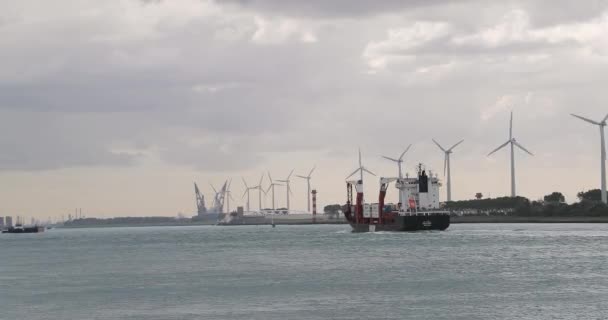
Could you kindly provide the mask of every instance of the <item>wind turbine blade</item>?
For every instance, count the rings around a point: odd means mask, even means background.
[[[488,156],[492,155],[494,153],[507,145],[512,141],[510,140],[501,145],[497,148],[495,149],[486,156]]]
[[[242,177],[241,177],[244,184],[246,188],[249,188],[244,178]]]
[[[292,193],[290,185],[287,185],[288,192],[292,195],[294,194]]]
[[[292,169],[286,180],[286,181],[290,181],[289,180],[295,169]]]
[[[270,184],[266,191],[263,193],[267,194],[270,190],[272,188],[273,184]]]
[[[513,138],[512,137],[512,130],[513,116],[513,112],[511,111],[510,119],[509,134],[509,139]]]
[[[272,185],[272,181],[273,181],[271,177],[269,170],[268,172],[268,176],[271,183]]]
[[[219,193],[217,191],[211,183],[210,184],[210,185],[216,194]]]
[[[382,157],[391,161],[397,162],[401,162],[398,160],[390,157],[384,156],[382,156]]]
[[[247,193],[248,193],[249,189],[246,189],[242,196],[242,200],[244,198]]]
[[[411,146],[411,145],[410,143],[406,149],[405,149],[401,155],[400,154],[399,160],[402,161],[404,156],[409,150]]]
[[[444,152],[446,152],[446,150],[434,139],[431,140]]]
[[[262,174],[258,185],[259,186],[263,185],[262,184],[263,179],[264,175],[265,174]]]
[[[608,119],[608,114],[603,118],[602,123],[606,122]]]
[[[522,145],[515,141],[513,141],[514,144],[521,149],[529,154],[533,156],[533,154],[525,148]]]
[[[570,114],[573,116],[582,120],[596,125],[600,125],[601,124],[597,122],[592,120],[575,114]]]
[[[306,179],[309,177],[298,175],[294,175],[297,177],[304,178],[302,179]]]
[[[361,154],[361,150],[359,147],[358,151],[359,161],[359,167],[362,167],[362,162],[361,157],[362,159]]]
[[[464,141],[464,139],[455,144],[450,148],[446,151],[452,151],[453,149]]]
[[[358,172],[360,169],[359,168],[357,169],[352,173],[348,176],[345,178],[348,179],[349,178]]]
[[[366,172],[374,176],[375,176],[377,175],[367,169],[363,167],[361,169]]]
[[[448,156],[446,152],[444,159],[444,176],[446,175],[447,167],[447,156]]]
[[[310,177],[315,169],[316,169],[316,165],[314,166],[313,167],[310,172],[309,171],[308,177]]]

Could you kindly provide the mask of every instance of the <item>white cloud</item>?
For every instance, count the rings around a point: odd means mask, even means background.
[[[482,121],[486,121],[492,118],[496,115],[510,109],[512,110],[514,106],[517,99],[516,95],[504,95],[499,97],[493,105],[481,109],[481,115],[480,117]]]
[[[502,46],[518,42],[530,41],[532,38],[529,29],[530,22],[527,13],[521,10],[514,10],[507,13],[499,24],[478,33],[467,35],[457,36],[452,39],[452,42],[458,45],[480,45],[490,47],[495,47]]]
[[[313,32],[309,29],[301,22],[294,19],[284,18],[268,18],[257,16],[254,19],[256,25],[256,29],[251,38],[252,42],[260,44],[279,44],[288,41],[299,41],[305,43],[313,43],[317,41],[317,39]]]
[[[547,96],[529,91],[531,92],[507,94],[499,96],[496,100],[494,104],[480,108],[480,117],[481,121],[486,122],[492,119],[498,115],[510,111],[516,111],[523,115],[529,119],[547,118],[555,115],[557,110],[555,103],[552,98]]]
[[[363,52],[363,57],[371,69],[380,69],[385,68],[390,62],[401,62],[405,60],[412,60],[415,56],[407,54],[412,50],[423,46],[434,40],[447,36],[451,30],[448,23],[419,21],[408,27],[400,28],[392,28],[387,31],[387,39],[368,43]]]
[[[528,13],[518,8],[506,13],[499,24],[475,33],[455,36],[450,40],[453,44],[461,46],[474,45],[490,48],[494,48],[518,44],[553,45],[569,42],[574,42],[578,44],[579,48],[588,48],[602,55],[608,55],[608,13],[604,13],[600,16],[589,21],[564,24],[541,28],[534,28],[531,24],[530,18]]]

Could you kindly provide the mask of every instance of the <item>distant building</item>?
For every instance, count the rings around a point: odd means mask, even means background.
[[[4,217],[0,217],[0,229],[4,227]]]
[[[11,216],[6,216],[5,219],[5,226],[8,227],[12,227],[13,225],[13,221]]]

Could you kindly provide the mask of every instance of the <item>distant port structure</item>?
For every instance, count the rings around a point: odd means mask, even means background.
[[[315,164],[307,174],[294,174],[295,169],[291,170],[284,179],[273,180],[272,175],[269,171],[262,173],[259,182],[252,186],[242,177],[244,191],[241,198],[246,199],[244,203],[245,209],[231,212],[229,208],[230,194],[230,180],[226,180],[222,188],[218,190],[212,187],[214,192],[212,208],[206,209],[204,201],[204,197],[195,184],[196,203],[198,211],[196,216],[200,219],[214,219],[221,220],[227,216],[234,215],[234,212],[241,211],[245,215],[268,215],[272,214],[287,215],[297,213],[292,208],[292,202],[291,177],[294,176],[306,181],[306,214],[316,213],[316,205],[315,201],[317,190],[312,188],[311,181],[313,173],[317,168]],[[508,134],[508,140],[487,154],[488,158],[505,147],[510,147],[510,197],[517,198],[515,162],[515,148],[533,156],[534,154],[521,144],[515,137],[513,128],[514,124],[514,115],[512,110],[509,115]],[[459,140],[448,148],[446,148],[434,138],[430,140],[443,152],[443,172],[446,182],[446,201],[451,203],[453,193],[452,168],[451,157],[455,148],[463,143],[464,139]],[[605,149],[604,128],[608,119],[608,115],[598,122],[572,113],[574,117],[598,126],[600,131],[601,181],[601,201],[607,203],[606,179],[605,164],[606,158]],[[397,164],[397,179],[410,179],[404,176],[403,169],[404,157],[411,147],[410,143],[398,157],[381,156]],[[349,175],[349,178],[358,174],[358,180],[362,180],[364,173],[376,175],[362,164],[360,151],[358,153],[359,167]],[[282,208],[277,207],[277,198],[282,197],[276,193],[276,187],[285,187],[285,201],[286,207]],[[251,191],[257,191],[258,195],[257,211],[253,209],[254,205],[251,202]],[[266,195],[271,197],[269,206],[265,205]],[[265,175],[268,179],[268,183],[264,184]],[[436,175],[430,178],[438,179]]]
[[[313,221],[316,213],[316,199],[317,189],[312,189],[311,180],[316,167],[314,165],[307,175],[294,175],[295,168],[291,170],[284,179],[273,180],[271,172],[267,171],[261,175],[257,184],[252,186],[245,178],[241,177],[244,189],[241,198],[244,206],[237,206],[235,210],[230,209],[229,200],[237,201],[232,197],[230,189],[231,179],[226,179],[221,188],[217,189],[211,184],[213,198],[211,206],[207,207],[206,198],[196,182],[194,182],[194,188],[195,202],[197,211],[193,221],[223,224],[238,224],[242,222],[250,224],[263,223],[267,222],[266,216],[272,221],[276,219],[280,222],[286,220],[291,223],[296,223],[300,220],[305,221],[309,220]],[[291,187],[292,175],[306,180],[307,190],[306,194],[307,206],[307,211],[294,210],[291,205],[293,193]],[[277,201],[282,197],[277,193],[276,187],[285,187],[285,207],[277,207]],[[251,200],[251,191],[258,191],[258,201],[256,210]],[[264,203],[267,196],[271,197],[271,204],[267,207]]]
[[[234,220],[240,220],[263,221],[262,217],[271,216],[290,216],[305,215],[309,217],[317,213],[316,199],[319,188],[313,188],[312,181],[317,165],[315,165],[306,173],[298,174],[299,169],[292,169],[278,176],[286,178],[274,180],[270,171],[264,171],[260,176],[259,181],[253,185],[247,181],[245,177],[241,177],[244,188],[241,198],[242,206],[238,204],[232,193],[232,178],[225,179],[219,188],[209,183],[213,192],[206,195],[195,181],[194,188],[196,214],[192,217],[192,221],[211,223],[228,223]],[[488,158],[506,147],[510,147],[510,198],[517,198],[515,162],[515,149],[519,149],[531,156],[535,155],[515,138],[514,129],[514,112],[509,113],[508,140],[497,147],[487,154]],[[600,136],[600,190],[595,189],[598,195],[597,202],[601,193],[601,202],[608,203],[606,180],[606,168],[605,127],[608,120],[608,115],[599,120],[595,120],[576,114],[570,116],[597,126]],[[445,148],[440,139],[431,138],[429,144],[433,143],[443,152],[443,173],[446,184],[445,198],[447,203],[453,202],[452,158],[454,149],[462,144],[464,140],[459,140],[449,148]],[[299,198],[303,194],[294,195],[292,191],[292,177],[298,177],[300,182],[306,182],[306,210],[293,210],[293,197]],[[398,171],[396,176],[390,179],[411,179],[404,171],[404,158],[412,146],[410,143],[397,157],[381,156],[385,159],[395,163]],[[357,186],[356,180],[363,180],[364,173],[376,175],[362,164],[361,153],[359,149],[358,160],[360,165],[348,176],[347,180],[353,177],[352,187]],[[67,214],[67,220],[62,217],[56,220],[58,225],[86,219],[82,213],[82,209],[77,208],[73,214]],[[13,216],[8,216],[0,217],[0,229],[13,226]],[[40,224],[39,220],[32,218],[31,225]],[[429,179],[438,179],[437,174],[433,175],[429,174]],[[41,224],[53,225],[53,221],[49,220]],[[267,197],[271,197],[271,202],[266,204]],[[255,191],[257,191],[257,204],[255,197]],[[331,212],[343,212],[339,209]],[[406,201],[400,201],[403,206]]]

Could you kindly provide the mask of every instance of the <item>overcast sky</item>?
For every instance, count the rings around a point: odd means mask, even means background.
[[[234,196],[240,204],[243,190],[241,175],[252,184],[269,169],[275,179],[283,179],[293,167],[301,175],[317,164],[313,179],[321,205],[345,201],[344,178],[356,168],[358,146],[362,148],[364,164],[380,176],[396,175],[396,166],[379,155],[398,156],[409,143],[413,144],[404,164],[409,173],[419,161],[443,176],[443,155],[430,139],[434,138],[447,147],[465,138],[452,155],[453,198],[470,199],[477,191],[491,197],[509,195],[509,154],[506,148],[487,158],[489,152],[507,140],[509,112],[514,111],[514,136],[536,156],[516,151],[518,194],[535,200],[552,191],[562,191],[569,202],[576,201],[576,192],[599,187],[599,129],[568,115],[575,112],[599,121],[608,113],[608,3],[604,1],[472,1],[242,0],[220,1],[186,0],[80,0],[0,0],[0,214],[44,217],[66,215],[79,206],[88,216],[193,214],[195,210],[192,182],[196,181],[210,199],[209,181],[217,185],[232,176]],[[292,179],[294,209],[305,209],[305,180]],[[367,179],[368,200],[377,198],[377,178]],[[285,204],[284,188],[276,188],[278,205]]]

